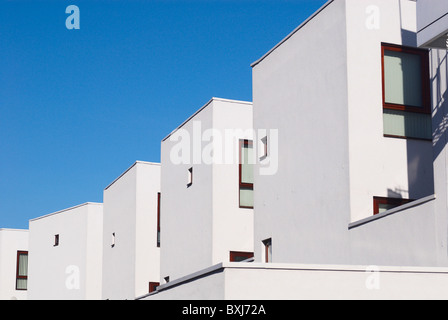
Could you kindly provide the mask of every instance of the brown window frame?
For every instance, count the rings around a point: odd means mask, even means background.
[[[255,207],[251,206],[242,206],[241,203],[240,194],[241,189],[250,190],[254,191],[254,184],[252,183],[248,183],[242,182],[242,164],[243,166],[242,159],[242,150],[243,146],[252,146],[253,148],[253,141],[251,140],[243,139],[239,141],[239,185],[238,194],[239,208],[249,209],[253,209]],[[248,160],[247,158],[246,161]]]
[[[148,292],[150,293],[156,291],[156,288],[161,284],[158,282],[149,282],[149,288]]]
[[[248,259],[255,257],[253,252],[251,252],[233,251],[230,251],[229,257],[229,261],[232,262],[237,262]],[[240,257],[240,258],[244,258],[242,260],[236,259]]]
[[[18,250],[17,253],[16,273],[16,281],[15,290],[24,291],[28,290],[26,289],[19,289],[17,286],[17,280],[28,280],[28,274],[27,276],[23,276],[19,275],[19,265],[20,255],[25,255],[25,253],[28,257],[28,251],[20,250]]]
[[[373,205],[374,215],[380,214],[379,213],[379,205],[382,204],[388,204],[397,207],[411,202],[415,200],[411,199],[397,198],[383,197],[374,197],[373,200]]]
[[[381,43],[381,51],[382,73],[382,94],[383,108],[388,109],[404,111],[417,113],[430,114],[431,112],[431,103],[430,84],[429,61],[429,52],[428,50],[410,47],[387,43]],[[400,52],[417,55],[421,57],[421,64],[422,70],[421,74],[422,94],[422,100],[423,108],[414,106],[397,104],[391,103],[386,102],[385,93],[385,65],[384,61],[385,51],[389,51]]]

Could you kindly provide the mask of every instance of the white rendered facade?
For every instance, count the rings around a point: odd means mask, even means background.
[[[413,219],[402,218],[399,240],[392,229],[379,227],[382,223],[364,224],[356,229],[347,227],[353,223],[373,216],[374,197],[419,200],[434,194],[432,144],[430,140],[387,137],[384,131],[382,48],[384,43],[402,46],[415,46],[416,22],[416,5],[414,1],[396,0],[330,0],[313,16],[298,28],[284,41],[253,65],[254,99],[254,128],[278,128],[279,136],[278,154],[279,162],[277,175],[268,176],[255,175],[255,183],[258,187],[255,196],[255,240],[256,260],[263,260],[263,239],[272,238],[272,262],[292,263],[368,264],[405,265],[433,265],[438,261],[432,233],[424,235],[428,240],[417,243],[417,247],[405,249],[414,236]],[[419,252],[419,247],[432,253],[426,260],[418,259],[415,252]]]
[[[87,203],[29,220],[29,258],[28,299],[33,300],[90,300],[101,299],[102,279],[102,255],[103,205],[99,203]]]
[[[137,161],[119,177],[104,189],[103,269],[102,294],[103,299],[131,299],[149,292],[149,283],[158,283],[160,276],[160,249],[157,244],[158,194],[160,190],[160,164],[141,161]]]
[[[239,169],[238,156],[240,140],[253,139],[252,122],[252,103],[213,98],[192,116],[162,141],[161,148],[161,268],[161,284],[176,279],[196,271],[230,259],[230,252],[242,252],[253,253],[253,208],[239,208]]]
[[[21,288],[17,286],[17,277],[20,273],[18,269],[18,255],[23,252],[24,253],[28,252],[28,230],[14,229],[0,229],[0,300],[26,300],[29,292],[25,289],[26,285]]]

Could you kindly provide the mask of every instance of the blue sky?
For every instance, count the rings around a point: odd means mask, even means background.
[[[28,0],[0,0],[0,228],[27,228],[30,219],[86,202],[102,202],[104,188],[137,160],[159,162],[161,140],[212,97],[252,101],[252,71],[250,65],[273,47],[323,4],[325,0],[105,0]],[[80,11],[80,30],[67,30],[65,23],[68,16],[64,11],[68,5],[77,5]]]

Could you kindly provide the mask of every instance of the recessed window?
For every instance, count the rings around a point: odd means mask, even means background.
[[[378,197],[374,197],[374,215],[376,215],[408,203],[413,201],[415,200],[410,199],[396,198]]]
[[[157,193],[157,247],[160,247],[160,220],[161,202],[161,192]]]
[[[59,234],[55,234],[57,235],[54,235],[54,245],[52,246],[59,246],[59,241],[60,239]]]
[[[115,245],[115,241],[116,235],[115,237],[115,232],[113,232],[111,236],[111,247],[113,248]]]
[[[272,239],[270,238],[262,241],[263,245],[264,253],[263,251],[264,258],[264,262],[268,263],[271,262],[272,262]]]
[[[230,257],[229,261],[232,262],[240,262],[248,259],[253,258],[254,255],[253,252],[244,252],[234,251],[230,251]]]
[[[149,282],[149,293],[156,291],[156,288],[161,284],[158,282]]]
[[[192,167],[188,169],[187,182],[187,187],[190,187],[192,185],[193,181],[193,167]]]
[[[28,267],[28,251],[17,251],[17,256],[16,277],[16,290],[27,290]]]
[[[431,109],[429,75],[429,56],[427,50],[405,47],[389,44],[382,44],[382,62],[383,84],[383,117],[384,135],[388,137],[411,138],[430,140],[432,139],[432,126],[430,113]]]
[[[261,139],[260,152],[260,160],[261,160],[265,159],[268,155],[268,138],[266,135],[265,137]]]
[[[240,140],[239,170],[239,208],[253,208],[254,204],[253,192],[254,188],[253,184],[254,174],[253,164],[254,162],[253,146],[253,142],[249,140]]]

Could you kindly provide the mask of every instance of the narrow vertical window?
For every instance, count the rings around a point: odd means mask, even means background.
[[[17,258],[16,279],[16,290],[27,290],[28,268],[28,251],[17,251]]]
[[[239,208],[253,208],[254,204],[253,193],[254,188],[253,183],[254,173],[253,164],[254,162],[253,145],[252,141],[248,140],[240,140],[239,171]]]
[[[383,43],[382,48],[383,102],[383,116],[384,136],[388,137],[409,138],[431,140],[432,136],[430,89],[429,62],[429,55],[427,50],[418,49]]]
[[[270,238],[262,241],[264,248],[264,262],[268,263],[271,262],[272,262],[272,239]]]
[[[160,220],[161,202],[161,192],[157,193],[157,247],[160,247]]]
[[[188,169],[187,183],[187,187],[190,187],[192,185],[193,181],[193,167],[192,167]]]
[[[113,248],[115,245],[115,232],[113,232],[111,238],[111,247]]]
[[[54,242],[53,246],[59,246],[59,234],[55,234],[57,235],[54,235]]]

